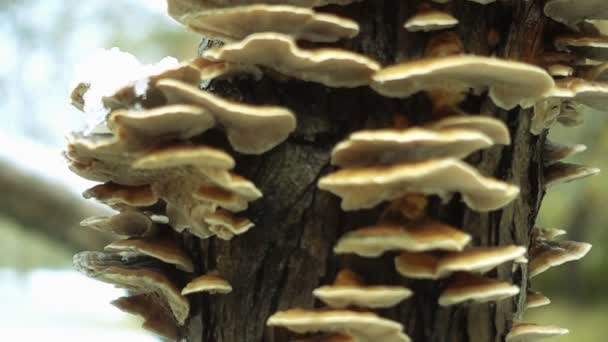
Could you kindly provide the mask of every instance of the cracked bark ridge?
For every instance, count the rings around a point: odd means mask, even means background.
[[[246,234],[231,241],[186,239],[201,273],[215,268],[233,285],[233,291],[229,296],[213,297],[198,294],[192,302],[193,315],[181,334],[189,341],[224,342],[285,342],[295,338],[284,330],[265,327],[266,320],[274,312],[296,307],[310,308],[319,305],[311,292],[320,285],[332,282],[339,266],[351,268],[371,282],[408,286],[416,295],[398,306],[380,312],[384,317],[401,322],[414,341],[482,342],[503,340],[510,329],[513,319],[522,312],[526,299],[526,265],[512,270],[511,266],[502,266],[490,273],[493,278],[510,281],[522,288],[522,295],[502,302],[467,306],[441,307],[437,304],[441,283],[407,280],[397,275],[388,256],[372,261],[349,256],[338,259],[331,251],[338,237],[348,230],[374,223],[378,216],[377,209],[342,213],[337,198],[316,188],[318,178],[329,171],[330,150],[355,129],[389,127],[394,114],[405,113],[413,124],[426,122],[432,106],[426,97],[419,94],[403,100],[383,98],[367,88],[329,89],[317,84],[295,81],[278,81],[267,75],[260,81],[216,81],[203,85],[218,94],[251,103],[277,104],[288,107],[297,114],[298,128],[285,142],[262,156],[236,156],[237,172],[254,181],[265,197],[251,204],[247,214],[257,227]],[[448,224],[460,227],[473,236],[474,246],[488,246],[513,244],[526,246],[543,196],[541,149],[545,136],[530,136],[529,110],[514,109],[509,112],[497,109],[485,95],[468,100],[463,106],[468,112],[492,113],[508,124],[513,142],[511,146],[495,146],[470,156],[467,160],[485,174],[519,185],[522,195],[502,210],[485,213],[470,211],[457,197],[445,206],[434,200],[431,207],[433,216]],[[456,1],[444,5],[461,22],[455,29],[463,40],[466,52],[531,61],[541,47],[545,21],[541,1],[500,2],[487,6],[465,1]],[[416,10],[417,2],[368,1],[345,7],[328,7],[323,9],[357,20],[362,31],[357,38],[339,43],[345,48],[370,56],[385,65],[420,57],[430,35],[404,31],[400,25]],[[219,43],[203,39],[200,51]],[[497,33],[500,41],[487,39]]]

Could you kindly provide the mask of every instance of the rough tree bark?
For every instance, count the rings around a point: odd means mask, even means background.
[[[217,269],[235,288],[230,296],[198,296],[193,307],[193,316],[182,332],[188,341],[223,342],[289,341],[291,337],[282,329],[271,329],[264,326],[267,319],[274,311],[296,307],[310,308],[317,305],[311,293],[318,285],[331,283],[339,267],[350,267],[372,282],[405,284],[421,295],[411,298],[393,309],[382,311],[383,316],[402,322],[408,335],[415,341],[503,341],[515,316],[521,311],[527,285],[524,267],[513,271],[511,265],[499,267],[492,275],[521,286],[522,296],[494,303],[444,308],[436,304],[442,282],[406,280],[395,272],[391,258],[364,260],[352,257],[337,257],[330,252],[341,233],[374,222],[379,211],[369,210],[346,213],[340,210],[338,198],[317,188],[317,179],[330,170],[329,155],[333,146],[355,128],[391,126],[394,114],[406,114],[409,122],[416,124],[429,120],[430,102],[421,94],[402,100],[384,98],[365,87],[353,89],[330,89],[317,84],[295,81],[279,81],[267,76],[260,82],[244,80],[213,83],[207,87],[225,96],[251,103],[278,104],[291,108],[298,116],[298,130],[284,143],[262,156],[241,156],[237,158],[237,171],[255,182],[265,196],[253,204],[247,213],[257,226],[244,235],[228,242],[217,239],[187,240],[200,271]],[[470,211],[457,197],[445,206],[433,199],[431,214],[473,235],[475,245],[486,246],[514,244],[526,246],[542,198],[540,150],[543,138],[529,135],[530,112],[519,108],[508,112],[497,108],[483,95],[466,102],[463,108],[472,113],[487,113],[505,121],[510,129],[513,142],[512,146],[493,146],[466,159],[484,173],[521,186],[521,196],[502,210],[485,213]],[[546,19],[542,14],[543,0],[527,1],[502,1],[486,6],[467,1],[454,1],[446,5],[461,23],[454,29],[464,41],[466,52],[529,61],[541,48]],[[371,56],[385,65],[420,57],[431,34],[406,32],[401,26],[415,11],[419,1],[377,1],[363,2],[346,7],[331,7],[331,11],[353,18],[362,26],[359,38],[340,43],[346,48]],[[200,49],[207,49],[214,42],[203,40]],[[496,32],[499,39],[497,46],[491,41]]]

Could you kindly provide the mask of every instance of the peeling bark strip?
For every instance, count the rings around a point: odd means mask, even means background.
[[[203,39],[199,58],[148,76],[143,96],[135,83],[102,100],[111,112],[107,120],[112,136],[74,136],[66,153],[73,171],[87,178],[105,182],[114,195],[108,203],[122,212],[124,220],[139,218],[140,229],[110,229],[124,233],[146,231],[121,244],[156,247],[155,253],[136,247],[126,256],[110,246],[114,252],[79,254],[75,259],[78,268],[92,277],[153,295],[125,300],[141,306],[157,305],[166,311],[164,317],[147,317],[144,327],[175,340],[174,323],[180,337],[193,342],[381,341],[388,342],[426,341],[447,342],[525,341],[528,336],[552,336],[567,333],[565,329],[520,321],[525,308],[538,306],[527,300],[530,276],[587,254],[590,244],[552,241],[551,231],[533,226],[548,183],[576,179],[590,174],[571,171],[592,169],[573,165],[568,168],[546,155],[546,129],[554,122],[571,125],[580,121],[577,105],[597,106],[604,101],[604,86],[581,79],[556,82],[545,69],[558,62],[572,67],[588,63],[583,57],[604,55],[595,49],[579,49],[582,56],[552,52],[551,41],[568,29],[544,17],[544,1],[455,1],[431,6],[458,20],[447,26],[407,31],[402,26],[417,14],[431,13],[429,5],[416,1],[295,0],[293,6],[205,3],[186,0],[169,0],[169,13],[181,23],[211,37],[227,39],[227,43]],[[188,267],[175,268],[167,254],[185,258]],[[576,25],[581,18],[561,12],[559,21]],[[138,192],[152,197],[152,203],[135,201]],[[568,0],[548,0],[548,4],[568,7]],[[193,261],[179,253],[184,247]],[[369,311],[349,310],[353,305]],[[239,18],[238,28],[229,22]]]

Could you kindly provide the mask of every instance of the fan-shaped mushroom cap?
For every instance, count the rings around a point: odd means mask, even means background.
[[[187,166],[198,166],[202,168],[220,169],[225,170],[232,169],[235,164],[234,159],[228,154],[222,150],[206,146],[199,145],[197,146],[172,146],[157,150],[152,151],[147,153],[133,162],[133,167],[137,169],[166,169]]]
[[[152,138],[165,140],[178,139],[182,140],[190,138],[200,134],[211,128],[215,125],[215,120],[211,114],[203,108],[190,105],[183,105],[169,105],[141,111],[133,110],[115,110],[110,116],[108,123],[110,129],[117,126],[121,127],[127,139],[133,136],[140,139]]]
[[[577,103],[602,111],[604,110],[608,104],[608,85],[600,82],[592,82],[577,78],[565,78],[557,81],[554,89],[547,94],[548,97]]]
[[[487,136],[496,144],[509,145],[511,142],[510,133],[504,122],[496,118],[492,117],[477,115],[462,115],[458,116],[450,116],[426,125],[427,128],[437,130],[462,129],[477,131]]]
[[[454,17],[448,13],[430,8],[424,8],[416,13],[416,14],[405,22],[404,27],[407,31],[413,32],[422,31],[426,32],[451,28],[457,25],[459,21]]]
[[[349,306],[353,306],[369,308],[383,308],[395,306],[400,302],[412,295],[412,291],[407,288],[399,286],[378,285],[372,286],[366,285],[358,275],[349,270],[343,270],[338,273],[334,284],[322,286],[313,291],[313,295],[331,307],[336,308],[343,308]]]
[[[409,337],[402,332],[403,327],[400,323],[382,318],[371,312],[363,312],[344,310],[315,310],[292,309],[285,311],[281,311],[274,314],[268,319],[267,325],[284,327],[297,333],[327,332],[332,333],[341,333],[353,336],[356,341],[365,342],[373,342],[377,341],[390,342],[410,342]]]
[[[232,288],[229,283],[214,272],[208,274],[202,275],[194,279],[187,284],[181,291],[182,295],[186,295],[194,293],[205,292],[212,294],[226,294],[231,292]]]
[[[303,50],[299,48],[291,37],[276,33],[257,33],[249,36],[242,41],[225,45],[221,47],[207,50],[203,54],[205,58],[217,61],[226,61],[238,63],[259,65],[273,69],[285,75],[306,81],[318,82],[331,87],[354,87],[368,85],[371,77],[374,72],[380,69],[380,65],[368,57],[344,50],[328,48],[313,50]]]
[[[169,103],[186,103],[199,105],[208,110],[215,119],[227,132],[228,138],[234,149],[242,153],[259,154],[269,150],[284,140],[295,129],[296,121],[294,114],[286,108],[273,106],[256,106],[246,105],[223,99],[209,92],[203,91],[182,82],[171,80],[162,80],[157,83],[158,87],[168,99]]]
[[[394,199],[411,192],[440,195],[445,196],[453,192],[460,192],[466,204],[474,210],[483,211],[493,210],[505,206],[519,195],[519,188],[513,185],[481,176],[476,169],[458,160],[449,158],[415,163],[409,163],[387,166],[347,169],[335,172],[320,179],[318,187],[342,197],[342,209],[347,210],[353,210],[372,207],[384,201]]]
[[[210,185],[201,185],[192,195],[194,199],[215,204],[227,210],[234,212],[239,212],[247,209],[248,205],[248,200],[234,192],[224,189],[218,186]]]
[[[558,184],[565,183],[577,180],[596,175],[600,172],[600,169],[586,166],[559,162],[555,162],[544,169],[544,184],[546,188],[548,188]]]
[[[439,222],[433,221],[421,222],[421,223],[403,225],[391,224],[379,224],[372,226],[361,228],[350,232],[341,237],[333,249],[336,254],[354,253],[360,256],[367,257],[377,257],[387,251],[398,250],[402,250],[415,252],[433,250],[461,251],[468,243],[472,237],[460,230]]]
[[[457,158],[462,158],[479,149],[490,147],[493,143],[491,139],[481,132],[465,129],[448,129],[433,131],[422,128],[411,128],[402,130],[393,129],[365,130],[352,133],[347,139],[339,143],[332,151],[332,164],[345,167],[367,166],[393,164],[401,162],[413,162],[432,159],[452,157]]]
[[[569,333],[568,329],[558,327],[549,325],[544,325],[522,322],[517,322],[512,325],[510,332],[506,335],[506,342],[531,342],[541,340],[547,338],[565,335]]]
[[[151,206],[158,202],[159,198],[154,194],[149,185],[133,186],[125,186],[111,182],[100,184],[88,189],[82,194],[85,199],[93,198],[111,207],[120,207],[124,206],[133,207],[144,207]]]
[[[595,60],[603,61],[608,60],[608,37],[604,36],[590,36],[568,35],[566,36],[560,36],[555,39],[555,45],[557,49],[564,51],[568,51],[580,56],[581,56]]]
[[[110,283],[120,287],[137,291],[139,293],[155,293],[165,301],[170,308],[178,323],[182,325],[188,317],[190,306],[188,300],[180,294],[180,292],[169,278],[160,271],[151,268],[143,267],[132,268],[134,267],[121,266],[116,262],[108,262],[106,254],[98,252],[82,252],[74,255],[74,264],[77,270],[89,276],[104,282]],[[123,262],[123,257],[119,257],[120,262]]]
[[[520,291],[519,287],[509,283],[487,278],[480,276],[467,273],[460,273],[453,276],[449,282],[447,287],[441,294],[438,300],[439,304],[443,306],[448,306],[470,301],[482,303],[491,301],[495,301],[511,297],[517,295]]]
[[[544,9],[544,13],[549,17],[559,22],[572,26],[588,19],[608,19],[608,11],[603,0],[587,0],[583,2],[575,0],[551,0],[546,3]]]
[[[204,217],[204,221],[209,225],[208,229],[220,239],[228,240],[232,239],[235,235],[239,235],[245,233],[255,225],[248,219],[235,216],[231,213],[221,209],[218,210]]]
[[[587,147],[583,144],[567,145],[556,143],[546,139],[543,148],[543,161],[545,165],[548,165],[558,161],[582,152],[586,151]]]
[[[553,228],[534,227],[532,230],[532,234],[533,240],[538,239],[552,240],[557,237],[560,236],[564,235],[567,233],[565,230]]]
[[[373,76],[372,88],[384,96],[395,97],[408,97],[420,91],[445,90],[459,92],[465,92],[470,88],[488,87],[490,97],[497,106],[506,109],[511,109],[518,105],[527,108],[531,106],[554,86],[554,82],[551,76],[543,69],[533,65],[519,62],[488,57],[469,55],[458,55],[453,56],[430,58],[412,62],[407,62],[385,68],[377,72]]]
[[[526,298],[525,310],[533,308],[535,308],[548,305],[552,302],[551,301],[550,299],[539,292],[534,292],[528,291]]]
[[[250,201],[260,198],[262,194],[255,184],[241,176],[237,174],[231,172],[223,173],[213,173],[207,172],[206,175],[214,182],[220,186],[241,196],[245,198]]]
[[[102,216],[90,217],[84,220],[79,224],[82,226],[104,232],[109,232],[120,236],[133,237],[142,237],[155,235],[158,230],[156,223],[149,217],[143,213],[131,210],[127,210],[113,216]]]
[[[144,239],[140,238],[131,238],[129,239],[114,241],[105,247],[106,250],[116,252],[121,252],[136,253],[149,256],[160,260],[166,263],[173,264],[179,269],[189,272],[194,272],[194,267],[191,258],[184,252],[181,246],[174,240],[165,238],[161,239],[157,238],[148,238]]]
[[[145,320],[142,327],[146,330],[171,341],[176,341],[179,335],[177,324],[169,311],[150,294],[141,294],[127,297],[122,297],[111,302],[111,304],[123,311],[132,314],[140,316]]]
[[[547,68],[550,75],[554,77],[567,77],[572,76],[574,72],[574,68],[570,66],[562,64],[554,64],[552,65],[551,65]]]
[[[515,246],[505,246],[503,247],[484,247],[473,248],[460,252],[451,252],[441,256],[435,255],[431,253],[416,253],[404,252],[395,258],[395,265],[398,272],[405,277],[425,279],[437,279],[446,277],[455,272],[465,271],[469,272],[484,273],[506,262],[514,260],[524,255],[526,251],[525,247]]]
[[[531,251],[532,259],[529,265],[529,277],[532,278],[544,272],[553,267],[558,266],[571,261],[581,260],[591,249],[592,245],[588,243],[569,241],[558,242],[544,241]]]
[[[179,18],[189,29],[202,34],[209,38],[231,41],[243,39],[251,34],[263,32],[275,32],[285,34],[294,38],[318,42],[334,42],[342,38],[351,38],[357,35],[359,31],[359,27],[357,23],[351,20],[333,15],[318,13],[308,8],[296,7],[288,5],[277,5],[254,4],[250,5],[213,9],[207,9],[187,14]]]

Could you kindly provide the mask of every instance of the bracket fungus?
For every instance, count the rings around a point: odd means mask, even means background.
[[[167,309],[155,299],[153,294],[140,294],[131,296],[118,298],[110,303],[123,311],[132,314],[140,316],[144,319],[142,326],[145,329],[161,337],[172,341],[177,340],[179,334],[177,324],[170,312],[167,312]]]
[[[448,282],[447,286],[441,294],[437,302],[443,306],[449,306],[469,301],[481,303],[492,301],[496,301],[514,296],[519,294],[520,290],[518,286],[492,279],[486,278],[476,275],[465,273],[457,273]]]
[[[366,312],[332,309],[318,310],[291,309],[286,311],[277,312],[268,319],[267,326],[277,326],[284,327],[297,333],[327,332],[330,333],[340,333],[352,336],[355,341],[366,342],[382,341],[387,342],[410,342],[409,337],[402,332],[403,328],[401,324],[378,316],[371,312]]]
[[[510,184],[480,175],[477,170],[456,159],[448,158],[414,163],[405,163],[387,166],[380,166],[346,169],[338,171],[320,179],[319,188],[332,192],[342,198],[342,207],[345,211],[372,207],[384,201],[397,198],[407,193],[417,193],[434,194],[445,197],[454,192],[461,192],[464,202],[474,210],[483,211],[493,210],[505,206],[519,195],[519,187]]]
[[[194,272],[194,267],[191,258],[183,251],[176,241],[169,239],[154,239],[130,238],[132,239],[118,240],[113,242],[106,246],[105,250],[113,252],[124,253],[135,253],[144,255],[161,260],[166,263],[175,265],[177,268],[187,272]]]
[[[558,184],[570,182],[592,176],[597,175],[601,170],[597,168],[560,162],[556,162],[544,168],[544,184],[547,189]]]
[[[551,325],[544,325],[522,322],[517,322],[512,325],[511,331],[507,335],[505,341],[508,342],[529,342],[536,341],[547,338],[560,336],[568,334],[570,330]]]
[[[232,287],[227,281],[222,278],[215,272],[211,272],[208,274],[202,275],[197,277],[191,281],[182,289],[181,294],[183,295],[187,295],[195,293],[205,292],[211,294],[226,294],[232,292]]]
[[[407,31],[414,32],[422,31],[426,32],[451,28],[457,25],[459,21],[449,13],[434,9],[429,6],[421,6],[415,15],[410,18],[405,22],[404,27]]]
[[[388,251],[399,250],[415,252],[434,250],[460,251],[470,242],[471,236],[462,231],[443,223],[432,221],[401,225],[393,224],[379,224],[358,229],[345,234],[338,241],[334,248],[334,252],[338,254],[353,253],[365,257],[377,257]]]
[[[532,106],[536,100],[540,99],[555,85],[552,77],[544,70],[538,67],[515,61],[503,60],[496,58],[467,55],[457,55],[424,59],[420,61],[408,62],[384,68],[373,75],[372,88],[384,96],[395,97],[408,97],[420,91],[439,90],[447,90],[452,92],[465,93],[471,88],[478,89],[489,88],[489,95],[496,105],[505,109],[511,109],[518,105],[527,108]]]
[[[275,33],[258,33],[250,35],[240,42],[227,44],[221,47],[208,50],[203,53],[204,58],[214,61],[224,61],[263,66],[277,71],[281,73],[301,80],[321,83],[330,87],[354,87],[368,85],[371,77],[374,72],[380,69],[380,65],[375,61],[367,57],[349,51],[329,48],[313,50],[305,50],[298,48],[291,36]]]
[[[343,270],[339,272],[333,285],[327,285],[319,287],[313,291],[313,295],[328,305],[333,308],[342,308],[352,306],[377,309],[395,306],[399,303],[412,295],[412,291],[407,288],[400,286],[376,285],[366,285],[363,281],[360,276],[349,270]]]
[[[253,4],[251,5],[222,8],[211,8],[189,13],[178,18],[183,23],[191,30],[202,34],[207,37],[227,41],[241,40],[252,34],[264,32],[275,32],[285,34],[294,38],[318,42],[333,42],[343,38],[352,38],[358,34],[359,30],[358,24],[351,20],[333,15],[316,12],[312,9],[286,5]]]
[[[542,241],[544,242],[539,242],[531,249],[530,253],[532,258],[529,265],[529,277],[532,278],[544,272],[553,267],[561,265],[568,262],[579,260],[585,256],[591,250],[592,244],[572,241],[555,242],[551,241]]]
[[[526,248],[519,246],[504,246],[502,247],[480,247],[472,248],[459,252],[449,252],[442,255],[426,252],[421,253],[403,252],[395,258],[395,266],[399,274],[405,277],[417,279],[439,279],[447,277],[457,272],[464,272],[485,273],[501,264],[514,260],[522,256],[526,253]]]
[[[526,310],[528,309],[540,307],[548,305],[552,302],[551,301],[550,299],[539,292],[531,292],[529,290],[526,296],[526,304],[524,309]]]

